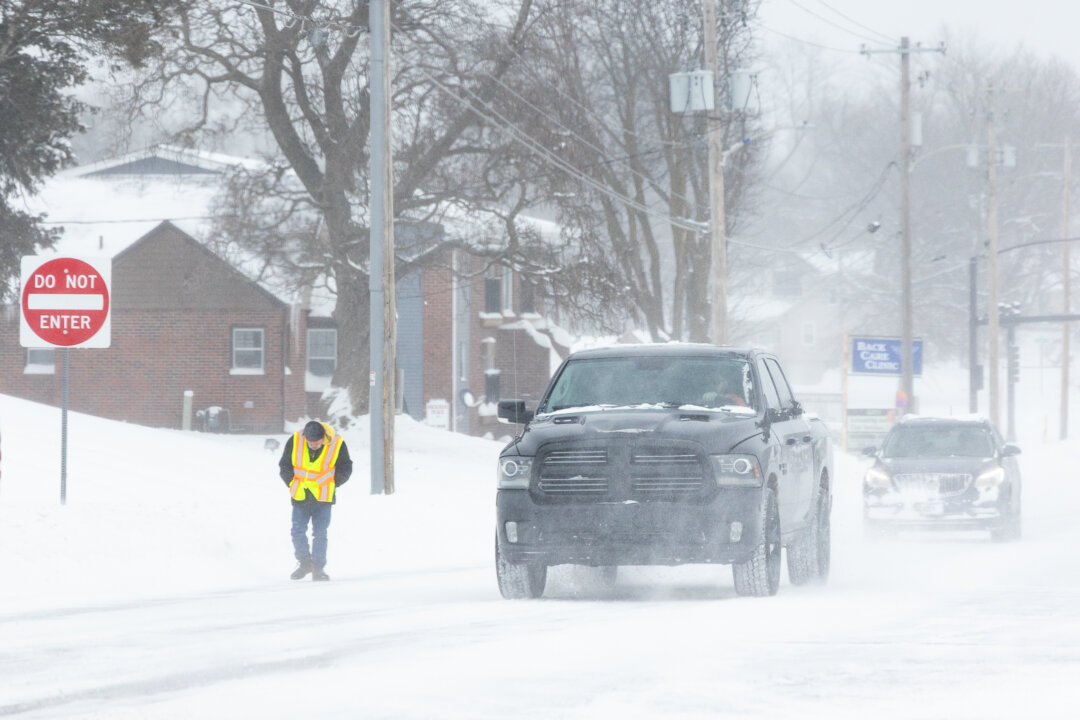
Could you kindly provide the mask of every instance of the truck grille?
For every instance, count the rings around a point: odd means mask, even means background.
[[[697,455],[680,448],[661,448],[636,448],[631,455],[631,490],[633,495],[646,497],[671,496],[681,497],[695,496],[704,490],[706,485],[706,478]]]
[[[539,467],[534,488],[534,496],[554,502],[587,502],[594,501],[617,502],[629,500],[652,501],[694,500],[703,497],[711,486],[706,469],[694,447],[678,443],[644,443],[618,442],[602,447],[552,449],[539,452]]]
[[[901,493],[952,495],[963,492],[971,482],[971,474],[949,473],[912,473],[894,475],[894,482]]]
[[[588,498],[606,494],[608,490],[608,461],[606,449],[565,450],[551,451],[544,456],[538,479],[538,489],[545,495]]]

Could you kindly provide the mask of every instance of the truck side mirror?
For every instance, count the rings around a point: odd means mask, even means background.
[[[872,457],[876,456],[877,452],[877,448],[874,446],[869,446],[863,448],[861,452],[864,456]]]
[[[523,424],[528,423],[534,416],[534,411],[527,410],[525,401],[521,399],[511,399],[507,400],[499,400],[497,408],[497,416],[502,422]]]
[[[1003,457],[1007,457],[1019,455],[1021,452],[1021,448],[1016,445],[1011,443],[1007,443],[1002,447],[1002,451],[1001,453]]]

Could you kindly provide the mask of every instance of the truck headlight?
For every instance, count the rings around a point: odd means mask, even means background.
[[[871,489],[889,489],[891,486],[891,479],[888,473],[876,467],[870,467],[867,471],[864,477],[864,483],[866,488]]]
[[[975,484],[976,488],[983,488],[996,487],[1005,481],[1005,471],[1001,466],[985,471],[976,477]]]
[[[717,485],[721,487],[760,487],[762,483],[762,475],[756,458],[751,455],[712,455],[710,457]]]
[[[528,489],[531,475],[532,457],[510,456],[499,459],[498,488],[505,489]]]

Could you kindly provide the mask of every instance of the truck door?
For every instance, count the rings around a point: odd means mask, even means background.
[[[813,479],[814,466],[812,437],[809,424],[795,400],[782,369],[773,357],[759,358],[759,372],[763,375],[762,381],[767,389],[770,381],[774,389],[779,417],[772,425],[772,431],[780,447],[780,510],[782,531],[788,532],[799,528],[807,517],[811,504],[814,486]],[[766,390],[766,398],[771,394]]]

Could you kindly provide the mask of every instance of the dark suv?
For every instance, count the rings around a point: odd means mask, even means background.
[[[907,416],[889,430],[880,448],[867,448],[862,452],[875,458],[875,462],[866,472],[863,485],[864,507],[864,527],[869,537],[877,537],[901,529],[988,529],[994,541],[1019,540],[1021,533],[1021,478],[1017,457],[1021,448],[1006,442],[989,420],[975,417],[966,419]]]
[[[556,373],[533,414],[520,399],[499,402],[499,418],[526,426],[501,453],[498,467],[496,566],[500,590],[508,598],[536,598],[544,592],[548,565],[573,564],[596,567],[604,581],[613,582],[618,565],[671,565],[685,563],[731,563],[737,592],[743,595],[774,595],[780,578],[781,547],[786,547],[789,577],[794,584],[825,580],[830,563],[831,447],[824,422],[805,413],[794,397],[777,358],[764,351],[673,343],[602,348],[571,354]]]

